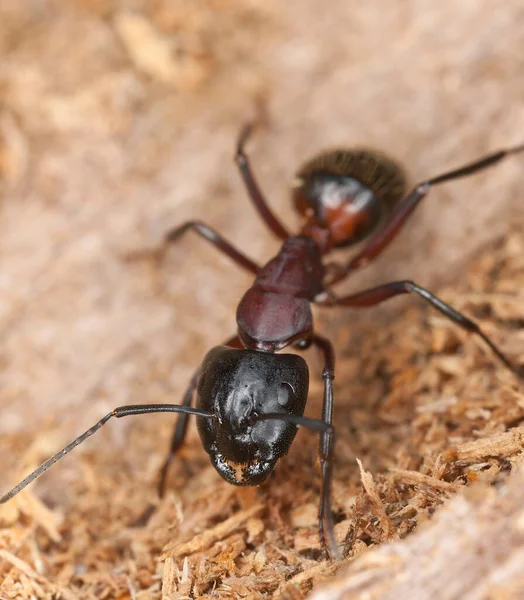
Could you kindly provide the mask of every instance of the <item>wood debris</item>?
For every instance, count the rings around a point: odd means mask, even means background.
[[[137,0],[64,0],[20,2],[6,0],[0,4],[0,330],[1,407],[0,484],[2,491],[113,407],[131,403],[173,402],[206,351],[230,333],[236,303],[249,279],[196,239],[187,239],[162,266],[124,263],[122,254],[155,245],[168,228],[186,219],[203,219],[258,261],[270,257],[276,243],[255,217],[231,160],[240,127],[266,106],[268,127],[248,148],[267,197],[288,225],[295,223],[286,190],[297,162],[327,146],[350,143],[376,146],[402,161],[414,181],[519,140],[524,104],[502,100],[521,97],[521,78],[522,64],[522,4],[511,0],[499,11],[473,10],[473,3],[441,2],[429,15],[425,2],[407,12],[394,3],[333,1],[319,12],[314,3],[249,0]],[[409,296],[402,312],[396,300],[386,303],[386,311],[318,311],[317,331],[332,338],[338,359],[335,385],[337,438],[333,496],[335,534],[346,555],[341,566],[326,562],[319,551],[316,517],[320,485],[317,460],[318,436],[304,430],[267,484],[246,494],[222,481],[211,466],[192,424],[187,442],[174,462],[165,499],[156,498],[157,477],[174,423],[165,414],[109,426],[0,510],[0,598],[22,600],[156,600],[162,598],[304,598],[348,566],[364,561],[352,576],[372,580],[377,569],[405,568],[403,557],[382,556],[392,542],[401,553],[405,546],[451,506],[473,506],[469,493],[488,499],[508,485],[522,458],[523,390],[482,343]],[[349,282],[356,287],[409,276],[476,320],[513,359],[524,362],[524,235],[507,223],[522,216],[522,155],[479,176],[435,189],[387,253]],[[308,416],[319,416],[322,390],[318,357],[307,353],[312,375]],[[456,266],[488,241],[505,236],[463,271]],[[428,283],[454,277],[449,291]],[[493,511],[505,507],[503,493],[489,505]],[[446,53],[440,36],[426,33],[446,31]],[[392,60],[384,62],[384,39]],[[340,16],[350,11],[351,27]],[[511,592],[498,587],[499,598]]]
[[[425,308],[411,308],[385,328],[370,329],[347,348],[339,346],[336,398],[337,445],[333,492],[337,539],[345,544],[346,559],[339,566],[323,560],[318,548],[316,513],[320,482],[315,463],[317,440],[312,433],[301,431],[289,455],[279,465],[273,478],[257,490],[239,491],[223,482],[210,466],[193,430],[183,454],[184,462],[174,467],[166,499],[153,503],[156,473],[165,449],[157,443],[156,430],[147,421],[133,423],[126,438],[126,455],[116,454],[102,435],[96,447],[69,457],[70,468],[56,467],[39,483],[0,510],[0,596],[7,598],[55,597],[84,599],[103,598],[302,598],[347,565],[367,565],[352,574],[354,589],[363,589],[375,579],[366,577],[371,564],[377,572],[404,569],[391,552],[383,565],[379,550],[386,541],[407,545],[419,523],[429,522],[444,504],[478,486],[504,485],[524,456],[524,401],[517,380],[499,365],[481,344]],[[520,310],[520,303],[504,301],[504,317],[485,308],[497,303],[499,288],[508,296],[509,277],[515,296],[524,288],[524,271],[513,266],[515,244],[524,251],[524,237],[517,231],[489,252],[497,261],[497,279],[484,270],[482,258],[470,267],[470,276],[452,291],[444,290],[442,297],[477,320],[504,347],[511,346],[514,361],[524,358],[524,341],[509,308]],[[31,447],[31,462],[45,458],[47,446],[32,445],[33,434],[5,439],[15,456],[18,448]],[[313,382],[309,413],[318,409],[321,388]],[[360,373],[343,367],[361,361]],[[373,406],[363,400],[374,386]],[[49,421],[50,439],[59,439]]]

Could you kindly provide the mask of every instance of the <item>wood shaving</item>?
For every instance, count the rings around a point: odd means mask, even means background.
[[[424,307],[408,310],[386,327],[367,329],[347,347],[333,336],[338,349],[335,420],[337,436],[333,497],[337,537],[347,555],[339,565],[322,560],[318,545],[316,515],[320,481],[315,462],[318,440],[312,432],[300,431],[288,456],[280,462],[272,479],[258,489],[238,491],[221,480],[209,463],[193,429],[171,476],[168,494],[161,502],[154,500],[154,487],[164,448],[158,442],[157,425],[136,420],[126,432],[126,453],[115,453],[111,441],[101,434],[97,443],[51,470],[35,487],[24,492],[0,511],[0,595],[6,598],[61,597],[67,599],[142,598],[303,598],[349,565],[365,559],[366,568],[353,574],[353,589],[366,589],[388,572],[392,563],[382,564],[380,550],[389,541],[407,544],[420,524],[428,524],[453,497],[474,492],[478,486],[505,486],[522,463],[524,444],[524,404],[518,381],[495,361],[487,349],[457,328],[448,340],[449,324]],[[478,298],[467,291],[472,285],[485,285],[484,305],[495,299],[506,278],[524,280],[524,271],[513,266],[521,257],[507,249],[524,246],[522,234],[517,230],[487,252],[499,264],[496,280],[485,269],[482,256],[469,268],[469,276],[455,289],[440,292],[444,299],[473,317],[503,347],[510,346],[513,361],[524,358],[524,339],[519,339],[519,322],[475,312]],[[38,427],[38,437],[47,432],[47,443],[37,443],[30,433],[4,438],[12,455],[27,447],[30,465],[44,459],[65,437],[50,420]],[[309,414],[317,412],[323,387],[313,378]],[[399,573],[409,565],[403,563],[394,567]],[[367,403],[360,401],[374,390]],[[18,474],[13,466],[11,480]]]
[[[522,2],[506,0],[494,11],[481,10],[471,2],[395,3],[314,2],[262,0],[136,0],[63,0],[23,2],[0,1],[0,248],[1,490],[5,489],[116,405],[178,401],[188,378],[208,349],[231,334],[236,303],[250,279],[197,240],[189,238],[170,252],[164,265],[124,261],[125,253],[155,246],[168,228],[188,219],[203,219],[256,260],[270,259],[277,247],[248,204],[232,160],[236,136],[244,123],[263,111],[267,127],[248,147],[268,200],[290,228],[296,225],[287,189],[297,163],[325,147],[352,144],[381,148],[403,163],[414,182],[523,139],[516,124],[524,122],[522,94]],[[324,560],[318,544],[318,435],[302,430],[271,478],[259,488],[240,492],[218,477],[193,426],[170,471],[166,497],[157,499],[158,475],[175,421],[164,414],[109,425],[0,510],[0,598],[12,600],[149,600],[189,598],[303,599],[347,570],[349,593],[389,593],[380,576],[400,584],[398,597],[408,598],[407,585],[437,597],[444,576],[461,592],[475,589],[479,566],[486,574],[486,598],[522,598],[522,480],[515,478],[523,460],[524,396],[521,382],[499,364],[485,344],[412,296],[386,303],[383,311],[315,311],[315,329],[332,340],[336,350],[335,409],[336,440],[333,488],[335,535],[346,555],[339,565]],[[517,363],[524,364],[524,251],[521,154],[475,177],[434,189],[383,257],[353,276],[347,288],[356,290],[408,276],[472,318]],[[307,416],[319,418],[322,397],[321,365],[315,353],[308,352],[311,380]],[[456,564],[431,562],[439,549]],[[508,561],[494,554],[500,542]]]

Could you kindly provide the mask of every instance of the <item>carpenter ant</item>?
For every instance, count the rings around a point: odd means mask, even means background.
[[[473,174],[497,163],[509,155],[524,151],[524,145],[498,151],[470,164],[420,183],[405,196],[405,178],[401,168],[384,155],[367,149],[337,150],[321,154],[306,164],[296,175],[292,191],[295,208],[304,220],[298,235],[291,235],[269,208],[253,174],[244,148],[252,130],[249,125],[242,131],[237,144],[235,160],[250,198],[266,225],[283,243],[279,253],[262,268],[208,226],[198,221],[190,221],[170,231],[156,255],[161,257],[169,245],[178,240],[191,229],[256,277],[240,302],[236,314],[238,332],[222,346],[210,350],[191,380],[181,405],[161,404],[117,407],[74,441],[45,462],[0,499],[0,503],[6,502],[105,424],[110,418],[158,412],[181,413],[175,428],[169,454],[160,473],[159,495],[164,493],[167,469],[186,436],[189,415],[195,415],[202,443],[216,469],[226,481],[238,486],[259,485],[271,473],[278,459],[287,453],[299,426],[319,431],[322,487],[319,511],[319,532],[321,545],[333,559],[340,556],[335,539],[331,507],[331,468],[334,442],[333,407],[334,351],[329,340],[313,332],[311,303],[329,307],[343,306],[357,308],[373,306],[400,294],[415,293],[461,327],[481,337],[507,368],[522,376],[522,368],[512,364],[475,323],[423,288],[410,281],[395,281],[343,297],[336,296],[330,287],[378,256],[394,238],[417,206],[433,186]],[[324,355],[324,393],[321,420],[303,417],[308,393],[309,374],[305,359],[293,354],[274,354],[290,345],[302,350],[314,344]],[[323,261],[324,256],[334,249],[348,246],[367,238],[363,248],[345,264]],[[197,394],[196,408],[190,407],[195,390]]]

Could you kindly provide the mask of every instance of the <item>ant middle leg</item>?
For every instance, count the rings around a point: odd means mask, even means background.
[[[386,300],[402,294],[415,293],[421,297],[447,317],[462,328],[480,337],[506,367],[520,377],[524,377],[524,368],[511,362],[506,356],[482,330],[476,323],[457,311],[424,288],[411,281],[404,280],[388,283],[340,298],[332,296],[318,303],[324,306],[341,306],[357,308],[374,306]]]
[[[171,244],[176,242],[188,231],[192,230],[243,268],[256,275],[258,274],[260,267],[243,253],[235,248],[231,243],[226,240],[217,232],[206,224],[199,221],[189,221],[167,232],[162,245],[156,249],[138,250],[130,253],[126,256],[130,260],[152,259],[157,260],[162,260]]]
[[[335,273],[330,281],[330,285],[341,281],[353,271],[364,266],[376,258],[389,244],[397,235],[415,209],[428,193],[433,186],[472,175],[496,164],[507,157],[524,151],[524,144],[494,152],[472,163],[429,179],[417,185],[396,208],[384,226],[371,235],[363,249],[359,252],[344,265],[337,263],[330,263]]]
[[[252,133],[253,126],[248,123],[242,130],[238,139],[235,156],[235,162],[239,170],[249,196],[259,214],[272,232],[280,239],[285,240],[291,235],[273,213],[260,189],[252,170],[249,159],[244,149],[245,145]]]

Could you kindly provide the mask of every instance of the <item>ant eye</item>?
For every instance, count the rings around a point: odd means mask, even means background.
[[[278,404],[282,407],[289,407],[293,403],[295,394],[293,387],[287,383],[281,383],[277,391],[277,398]]]

